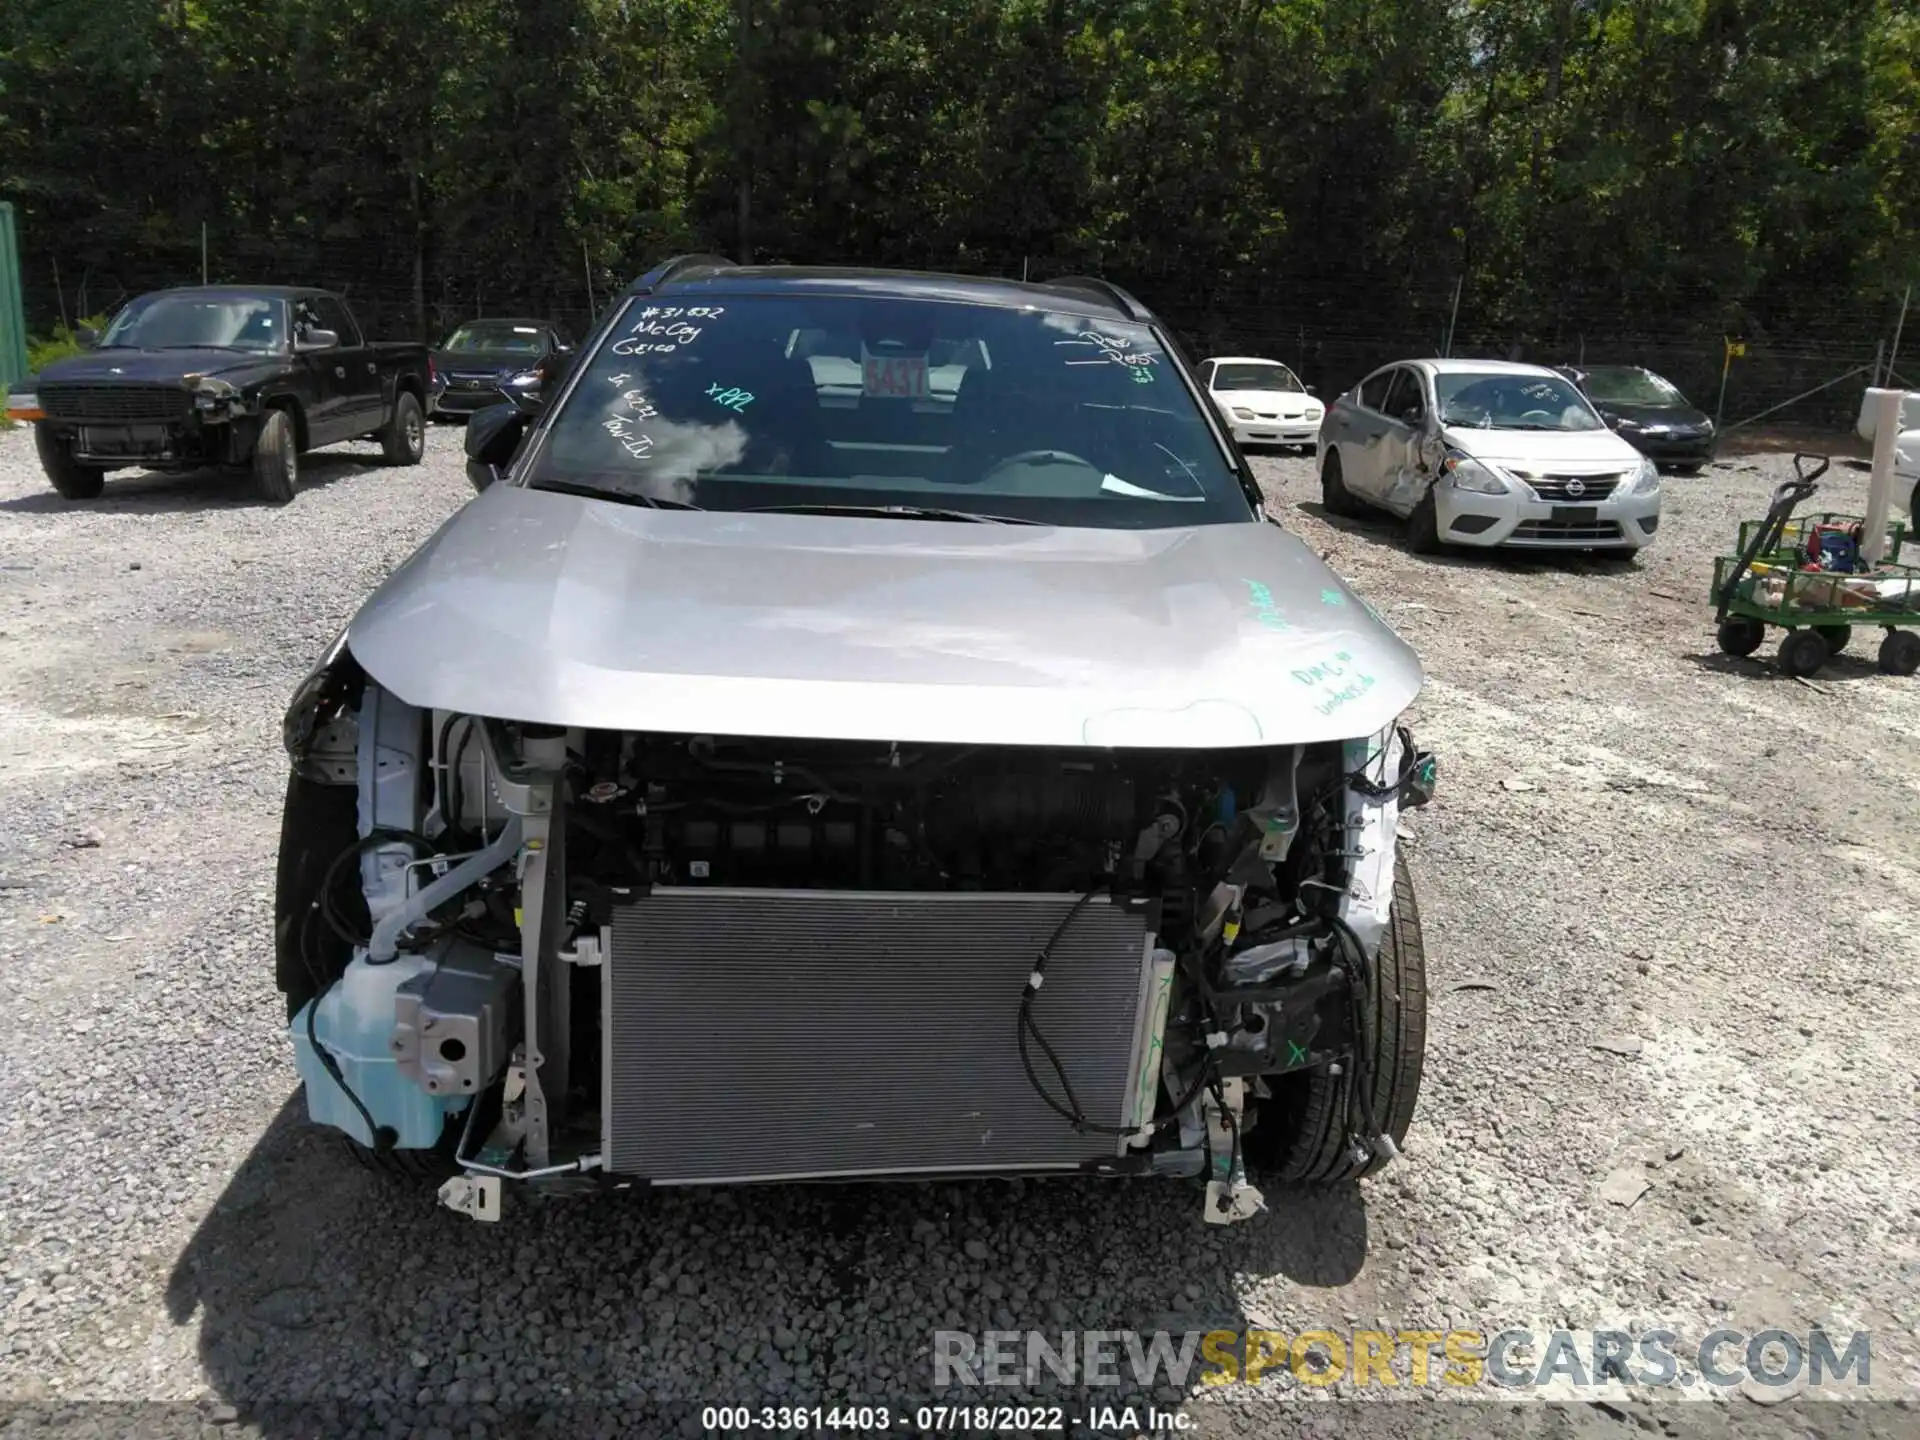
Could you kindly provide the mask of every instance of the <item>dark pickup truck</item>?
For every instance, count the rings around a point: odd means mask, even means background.
[[[130,467],[176,472],[212,467],[247,467],[261,497],[278,504],[294,498],[301,452],[366,436],[379,440],[387,464],[416,465],[423,455],[429,371],[427,348],[417,343],[369,342],[342,298],[324,291],[284,287],[217,286],[175,289],[144,295],[125,306],[84,354],[52,363],[8,397],[9,416],[34,422],[40,463],[56,491],[72,499],[98,497],[108,471]]]

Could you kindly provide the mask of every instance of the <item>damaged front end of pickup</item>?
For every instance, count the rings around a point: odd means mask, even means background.
[[[365,674],[343,639],[296,694],[284,731],[292,763],[276,905],[278,975],[310,1116],[385,1162],[447,1172],[443,1201],[481,1220],[498,1218],[504,1183],[623,1185],[1050,1174],[1165,1175],[1203,1182],[1208,1221],[1246,1219],[1264,1206],[1256,1178],[1327,1183],[1364,1175],[1395,1157],[1414,1111],[1424,1036],[1424,974],[1417,908],[1396,839],[1399,812],[1432,796],[1435,764],[1397,722],[1347,740],[1205,749],[1108,749],[771,738],[535,725],[409,704]]]

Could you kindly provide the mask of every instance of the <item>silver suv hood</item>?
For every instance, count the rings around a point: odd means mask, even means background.
[[[412,705],[525,721],[617,730],[998,745],[1211,748],[1351,738],[1380,730],[1412,700],[1424,680],[1416,656],[1297,538],[1269,523],[1132,531],[798,515],[665,511],[498,484],[466,505],[382,585],[351,622],[347,644],[369,675]]]

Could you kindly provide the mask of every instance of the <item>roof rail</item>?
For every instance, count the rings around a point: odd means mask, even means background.
[[[734,268],[734,262],[717,255],[695,253],[672,257],[641,277],[629,288],[634,293],[647,293],[689,270],[710,270]]]
[[[1151,318],[1150,312],[1125,290],[1109,281],[1097,277],[1083,276],[1066,276],[1046,280],[1045,284],[1095,293],[1112,303],[1131,319],[1144,321]]]

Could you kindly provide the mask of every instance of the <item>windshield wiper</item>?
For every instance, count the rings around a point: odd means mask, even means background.
[[[1023,525],[1041,525],[1046,522],[1024,518],[954,509],[906,505],[812,503],[795,503],[751,508],[747,513],[823,514],[937,520],[976,523]]]
[[[690,502],[656,496],[639,491],[623,490],[561,479],[543,478],[529,482],[529,489],[553,492],[641,505],[663,509],[697,511],[705,509]]]

